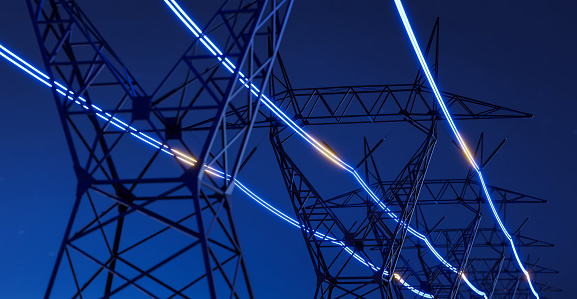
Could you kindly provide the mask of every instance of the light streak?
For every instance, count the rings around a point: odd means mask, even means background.
[[[400,0],[395,0],[396,6],[405,28],[422,68],[426,75],[428,81],[448,123],[454,135],[457,139],[462,150],[477,174],[481,183],[485,195],[489,204],[494,217],[510,244],[518,265],[526,277],[531,290],[536,299],[540,297],[534,288],[529,274],[523,265],[518,255],[516,247],[513,239],[505,227],[497,211],[496,210],[491,197],[489,193],[481,171],[471,154],[455,124],[442,98],[422,53],[414,34],[407,16]],[[465,277],[463,273],[462,277]],[[464,280],[468,283],[468,280]]]
[[[399,219],[378,197],[368,186],[353,167],[344,162],[319,142],[308,134],[283,112],[264,94],[260,94],[260,101],[297,134],[321,153],[330,160],[351,174],[376,204],[384,210],[395,222],[399,223]],[[233,74],[236,67],[226,58],[222,60],[222,52],[211,41],[209,47],[204,40],[210,41],[207,37],[184,11],[180,7],[175,0],[163,0],[176,15],[192,32],[223,65]],[[442,257],[436,250],[430,241],[424,236],[405,223],[400,224],[407,228],[410,233],[424,242],[437,259],[451,271],[457,274],[458,270]],[[239,71],[239,81],[248,88],[248,79]],[[251,93],[258,97],[260,91],[251,82],[250,87]],[[485,293],[473,287],[471,289],[481,296],[487,298]],[[478,169],[467,148],[467,156],[477,170]],[[451,119],[451,125],[456,129]],[[464,143],[459,136],[460,142]],[[448,112],[445,107],[444,111]]]
[[[295,220],[280,211],[254,193],[237,180],[235,180],[235,185],[247,195],[259,204],[288,223],[298,228],[306,231],[310,233],[310,231],[303,226],[299,225],[298,221]],[[342,247],[348,253],[359,262],[377,272],[381,269],[357,254],[354,250],[346,246],[343,241],[339,241],[333,237],[314,230],[313,235],[320,240],[328,240],[332,243]],[[432,294],[425,293],[415,288],[401,278],[399,274],[393,272],[393,277],[409,290],[422,297],[429,298],[435,298]],[[220,178],[230,177],[229,175],[225,175],[223,172],[208,166],[212,174]],[[387,276],[390,274],[385,269],[383,272],[383,276]]]
[[[102,109],[92,103],[90,108],[83,104],[87,101],[82,97],[78,97],[78,100],[71,96],[75,94],[58,82],[54,81],[58,93],[77,104],[86,110],[95,109],[94,114],[108,123],[153,147],[166,153],[189,165],[194,166],[197,161],[193,158],[176,150],[172,149],[167,145],[141,132],[105,111],[104,115]],[[7,53],[0,52],[0,55],[36,79],[49,87],[54,86],[41,78],[50,79],[47,75],[38,70],[4,47],[0,44],[0,49]],[[239,181],[235,179],[234,184],[249,197],[266,209],[288,223],[300,229],[303,229],[309,232],[304,226],[300,226],[298,222],[274,207],[253,192]],[[343,247],[345,251],[358,261],[376,272],[381,270],[345,245],[345,243],[323,233],[316,231],[312,234],[317,238],[323,240],[328,240],[332,243]],[[394,273],[393,277],[409,290],[420,296],[427,298],[434,298],[433,295],[423,292],[413,287],[401,278],[398,274]],[[211,175],[225,179],[225,173],[209,166],[205,166],[205,172]],[[383,270],[383,276],[388,276],[388,272]],[[228,181],[229,175],[226,175]]]

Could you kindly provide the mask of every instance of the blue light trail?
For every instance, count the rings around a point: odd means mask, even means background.
[[[399,219],[378,197],[367,185],[354,168],[344,162],[331,151],[326,148],[319,142],[313,138],[308,134],[274,104],[266,95],[262,94],[260,99],[262,103],[302,138],[310,144],[322,154],[339,166],[351,174],[376,204],[386,212],[395,222],[399,223]],[[225,57],[223,61],[223,54],[214,44],[199,28],[182,9],[175,0],[163,0],[174,13],[184,24],[219,61],[233,74],[236,67]],[[454,273],[463,277],[468,286],[477,294],[486,298],[486,294],[476,288],[468,281],[463,273],[461,273],[438,253],[426,236],[418,232],[408,224],[401,222],[401,225],[405,226],[412,235],[423,241],[439,261]],[[260,90],[251,83],[249,89],[248,80],[243,74],[239,72],[240,79],[237,79],[257,97]]]
[[[192,166],[194,166],[197,161],[193,158],[176,150],[171,148],[167,145],[141,132],[93,104],[90,107],[85,105],[86,101],[81,95],[77,100],[73,98],[74,93],[58,82],[54,81],[58,93],[89,111],[92,109],[99,112],[93,112],[108,124],[111,124],[123,131],[155,148],[160,150]],[[1,45],[0,46],[0,55],[13,64],[47,86],[52,88],[51,79],[46,75]],[[300,226],[299,223],[262,199],[239,181],[235,179],[234,184],[249,197],[268,210],[283,220],[300,229],[307,229],[303,226]],[[315,231],[312,235],[321,240],[328,240],[337,245],[343,247],[345,251],[361,263],[376,272],[380,269],[375,266],[348,247],[342,242],[333,237]],[[393,273],[393,277],[399,281],[406,288],[419,296],[427,298],[434,298],[434,296],[416,289],[404,280],[397,273]],[[226,177],[223,172],[205,165],[207,173],[222,178]],[[389,276],[388,272],[384,271],[383,276]]]
[[[514,241],[510,234],[509,234],[496,210],[486,185],[481,171],[470,152],[455,124],[441,96],[422,53],[401,2],[401,0],[395,0],[395,4],[416,54],[423,70],[438,102],[444,114],[455,137],[457,138],[459,145],[477,174],[482,185],[482,187],[494,217],[510,244],[518,265],[526,277],[531,290],[536,299],[540,297],[534,288],[528,271],[524,267],[518,255]]]

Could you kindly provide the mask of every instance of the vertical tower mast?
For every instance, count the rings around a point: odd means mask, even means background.
[[[291,7],[292,1],[229,1],[220,8],[210,25],[221,29],[219,37],[227,41],[225,50],[216,57],[197,52],[196,44],[208,42],[202,33],[176,66],[185,66],[185,76],[179,76],[175,67],[152,96],[145,92],[74,1],[57,0],[43,1],[28,0],[28,4],[72,158],[78,182],[75,202],[45,297],[133,297],[137,292],[153,297],[208,297],[253,298],[253,293],[232,218],[230,196],[258,109],[258,100],[265,89]],[[202,129],[195,126],[199,113],[217,115],[211,123],[203,123]],[[234,113],[235,107],[248,103],[251,109],[250,113]],[[257,93],[245,88],[245,83],[264,87]],[[216,59],[234,64],[236,68],[231,71]],[[150,148],[143,147],[141,141],[150,144]]]

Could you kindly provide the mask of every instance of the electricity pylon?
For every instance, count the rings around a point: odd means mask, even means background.
[[[314,180],[299,164],[300,153],[286,148],[295,136],[278,121],[272,120],[270,137],[288,194],[298,219],[317,279],[314,298],[402,298],[425,294],[440,298],[466,298],[480,296],[470,287],[466,286],[460,273],[471,273],[470,282],[491,298],[531,294],[527,287],[518,283],[524,278],[514,267],[513,258],[505,256],[506,239],[489,217],[489,226],[481,222],[484,195],[480,184],[474,180],[474,174],[471,169],[465,179],[424,179],[436,141],[437,122],[443,118],[430,91],[424,85],[424,78],[419,71],[413,84],[395,85],[349,86],[302,89],[293,88],[280,58],[280,74],[276,77],[276,101],[303,126],[333,126],[340,131],[339,126],[401,122],[406,122],[425,134],[424,141],[394,180],[384,181],[375,161],[382,139],[373,147],[364,139],[364,155],[353,168],[364,171],[368,186],[333,197],[326,197],[315,187]],[[455,119],[468,120],[514,118],[531,118],[530,114],[517,111],[456,95],[443,93]],[[500,211],[507,211],[507,205],[524,203],[543,203],[543,200],[489,185],[489,191]],[[433,206],[457,206],[460,218],[467,218],[457,227],[439,226],[445,217],[435,219],[425,212]],[[438,19],[426,49],[427,55],[433,49],[431,69],[438,71]],[[522,236],[517,232],[514,237],[518,248],[553,246],[548,243]],[[483,156],[483,135],[475,151],[481,167],[485,167],[504,143],[500,144],[487,158]],[[441,258],[436,258],[422,238],[430,240]],[[499,276],[505,267],[513,273],[512,277]],[[544,291],[551,291],[555,289],[539,283],[538,288]],[[485,266],[497,259],[499,264],[488,270]],[[403,283],[408,280],[418,283],[411,289]],[[535,268],[533,275],[552,272]],[[409,227],[408,223],[419,232],[408,234]],[[372,190],[376,196],[372,197],[367,189]]]
[[[131,297],[140,292],[152,297],[185,298],[253,298],[253,293],[232,217],[230,198],[259,107],[259,100],[266,88],[293,1],[227,1],[204,30],[218,37],[226,46],[222,52],[214,55],[197,45],[211,41],[201,32],[155,92],[150,94],[138,83],[74,0],[29,0],[28,4],[78,180],[76,199],[45,297]],[[215,115],[212,121],[198,124],[199,115]],[[255,109],[239,113],[235,107],[247,104]],[[245,88],[246,84],[262,87],[257,93]],[[151,145],[151,149],[144,149],[140,140]]]
[[[271,128],[271,141],[318,277],[316,297],[334,297],[346,294],[361,297],[371,294],[389,298],[406,296],[408,289],[392,280],[398,272],[399,277],[426,277],[416,288],[437,295],[460,296],[459,277],[421,259],[422,270],[415,270],[402,253],[412,249],[407,240],[410,223],[416,222],[424,201],[418,202],[430,185],[438,183],[424,178],[437,140],[437,124],[442,118],[420,72],[413,84],[301,89],[293,89],[281,63],[282,75],[269,80],[293,1],[227,1],[203,30],[182,18],[197,38],[154,92],[146,93],[75,2],[70,0],[27,0],[77,176],[76,199],[45,297],[134,297],[136,292],[153,297],[181,298],[206,297],[253,298],[253,293],[233,220],[231,197],[252,130],[259,127]],[[371,186],[387,205],[399,204],[393,211],[399,216],[396,220],[364,196],[357,202],[350,201],[359,191],[327,199],[317,191],[283,147],[291,134],[280,120],[258,108],[269,86],[273,102],[303,126],[393,122],[408,122],[426,135],[424,141],[394,181],[378,181]],[[429,230],[429,234],[446,236],[440,247],[451,248],[447,261],[459,266],[459,271],[476,268],[485,281],[489,278],[494,294],[519,295],[518,288],[508,287],[517,279],[500,280],[496,278],[512,261],[502,255],[496,260],[484,257],[468,262],[477,235],[485,233],[479,226],[479,210],[465,228]],[[444,92],[456,119],[526,118],[529,114]],[[366,274],[355,274],[341,255],[347,247],[372,266]],[[365,155],[357,167],[364,166],[368,177],[368,163],[379,144],[370,150],[365,139]],[[319,241],[315,233],[319,227],[329,228],[337,239]],[[352,227],[336,208],[360,216]],[[439,39],[437,22],[426,51]],[[225,44],[223,52],[202,32],[210,32],[217,44]],[[452,186],[463,183],[457,180],[448,180],[443,184]],[[438,63],[435,57],[432,69],[437,73]],[[505,285],[508,291],[504,294],[497,284]],[[172,9],[179,10],[175,2],[169,0]],[[440,196],[434,201],[441,202],[448,200]],[[464,185],[475,184],[468,177]],[[144,142],[152,147],[143,150]]]

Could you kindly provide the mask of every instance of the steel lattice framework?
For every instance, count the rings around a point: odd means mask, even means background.
[[[214,28],[226,38],[228,46],[222,56],[233,61],[237,67],[232,73],[196,49],[199,39],[190,47],[154,94],[147,94],[136,81],[74,1],[28,1],[48,73],[52,81],[60,81],[67,89],[60,93],[55,84],[53,90],[69,145],[78,180],[77,197],[46,296],[50,297],[62,264],[70,264],[75,296],[94,291],[105,297],[114,295],[131,296],[122,292],[129,284],[152,297],[177,296],[187,298],[198,296],[247,298],[253,296],[230,210],[231,180],[221,180],[206,176],[206,167],[218,167],[232,178],[236,178],[258,107],[258,97],[243,87],[246,82],[266,87],[292,2],[288,1],[269,1],[229,3],[223,5],[207,28],[210,32]],[[195,136],[195,140],[200,139],[202,149],[190,168],[191,162],[178,160],[176,165],[159,155],[170,139],[171,146],[187,150],[189,146],[187,128],[194,125],[200,115],[216,115],[202,136]],[[119,119],[132,119],[130,124],[160,139],[163,146],[145,156],[130,154],[137,151],[131,137],[134,133],[106,130],[117,121],[111,115]],[[195,273],[183,281],[169,281],[165,278],[176,266],[194,269]],[[166,250],[149,257],[136,253],[158,245],[164,241]],[[166,242],[161,236],[173,233],[182,234],[183,242]],[[247,113],[237,113],[235,106],[247,104],[256,108]],[[82,206],[91,208],[94,215],[78,217]],[[118,160],[131,159],[133,167],[123,169]],[[194,209],[177,209],[184,202],[194,202]],[[113,203],[101,205],[99,197],[111,198]],[[96,271],[84,265],[87,260],[96,263]],[[140,281],[147,279],[153,286],[141,286]],[[242,123],[236,127],[227,126],[229,122]],[[83,101],[85,106],[75,105],[75,101]],[[104,114],[105,124],[97,119]],[[130,271],[137,271],[139,275],[133,277]],[[92,104],[99,103],[99,111]],[[241,72],[245,82],[240,82]]]
[[[439,298],[466,298],[479,296],[469,282],[490,298],[529,297],[531,293],[506,248],[507,240],[495,223],[482,222],[483,192],[471,169],[465,178],[428,179],[426,175],[438,140],[438,125],[444,119],[421,70],[412,84],[294,88],[278,52],[293,1],[226,1],[201,31],[173,0],[164,1],[197,37],[153,93],[146,93],[74,0],[27,0],[47,72],[45,84],[52,88],[77,177],[76,199],[45,297],[102,298],[117,297],[130,298],[144,294],[154,298],[254,298],[254,294],[233,219],[231,196],[236,187],[254,199],[249,189],[238,181],[253,129],[266,128],[297,220],[280,217],[300,229],[317,277],[315,298],[403,298],[417,295]],[[364,154],[355,168],[363,172],[368,187],[383,203],[373,202],[364,187],[334,196],[323,195],[290,144],[300,132],[282,117],[287,115],[302,128],[312,126],[380,125],[393,122],[410,124],[421,142],[401,171],[388,181],[378,163],[382,140],[371,146],[371,139],[365,137],[362,146]],[[530,114],[446,92],[442,93],[455,120],[530,118]],[[506,220],[509,204],[546,202],[540,199],[490,185],[488,189]],[[444,226],[437,214],[427,212],[439,206],[460,209],[462,224],[457,227]],[[439,24],[437,19],[425,51],[435,76],[438,72]],[[512,235],[518,247],[550,247],[554,245],[521,235],[520,228]],[[482,134],[475,153],[484,168],[503,144],[483,159],[484,139]],[[557,273],[534,263],[525,262],[532,275]],[[538,291],[558,291],[551,286],[536,283]],[[439,251],[430,251],[428,239]],[[463,272],[468,274],[468,287],[464,282]],[[273,113],[261,108],[263,102]],[[225,46],[220,50],[213,42]]]

